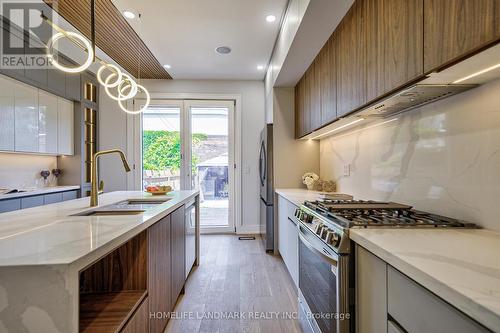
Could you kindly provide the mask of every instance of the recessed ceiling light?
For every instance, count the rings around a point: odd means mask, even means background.
[[[229,54],[231,52],[231,48],[230,48],[226,46],[220,46],[216,48],[216,52],[220,54]]]
[[[259,70],[263,70],[264,68],[264,66],[262,65],[258,65],[257,68]]]
[[[136,15],[131,11],[130,10],[127,10],[123,11],[124,18],[125,17],[129,19],[134,19]]]
[[[163,67],[167,69],[170,69],[171,67],[172,66],[168,64],[164,64]]]
[[[272,23],[270,22],[274,22],[276,20],[276,16],[274,15],[267,15],[266,17],[266,21]]]

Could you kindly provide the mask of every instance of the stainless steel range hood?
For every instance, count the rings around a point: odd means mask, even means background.
[[[477,86],[476,84],[418,84],[390,96],[383,100],[374,104],[363,110],[355,114],[356,117],[366,118],[369,117],[384,117],[413,109],[438,100],[449,97],[473,88]]]
[[[318,139],[343,132],[360,126],[372,123],[377,119],[390,117],[396,114],[408,111],[422,106],[466,91],[480,85],[500,78],[500,43],[497,44],[475,55],[441,71],[432,73],[416,84],[398,91],[391,95],[345,117],[339,119],[333,123],[307,135],[302,139]]]

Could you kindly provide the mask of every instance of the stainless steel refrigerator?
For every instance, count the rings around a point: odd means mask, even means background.
[[[266,252],[270,252],[274,250],[274,236],[273,209],[274,197],[273,174],[273,129],[272,124],[267,124],[261,133],[259,160],[260,198],[260,231]]]

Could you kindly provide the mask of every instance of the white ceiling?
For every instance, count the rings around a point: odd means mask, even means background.
[[[287,0],[112,0],[119,11],[128,10],[141,14],[141,19],[128,20],[161,64],[168,64],[172,66],[168,71],[174,79],[224,79],[263,80],[266,70],[257,70],[257,65],[267,65],[279,30],[280,21],[287,4]],[[214,51],[217,46],[229,46],[233,51],[227,55],[220,55]],[[270,14],[276,15],[276,21],[272,23],[266,22],[265,17]]]

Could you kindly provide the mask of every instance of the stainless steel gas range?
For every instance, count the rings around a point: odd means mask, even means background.
[[[336,332],[341,333],[354,332],[355,297],[354,288],[354,254],[349,236],[349,228],[476,228],[474,224],[466,223],[458,220],[414,210],[409,206],[396,203],[354,200],[324,200],[322,201],[306,201],[296,211],[293,218],[298,226],[299,242],[299,320],[304,332],[325,333]]]

